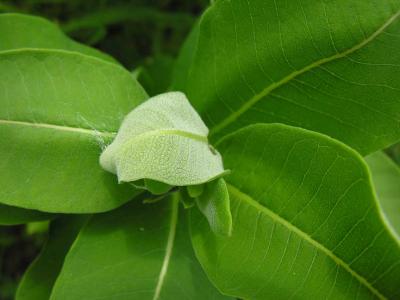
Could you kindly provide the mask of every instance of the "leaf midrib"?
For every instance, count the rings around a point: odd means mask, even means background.
[[[33,127],[45,129],[49,129],[79,133],[82,133],[97,136],[101,136],[105,138],[114,138],[117,133],[115,132],[94,129],[88,128],[69,126],[46,123],[22,121],[14,120],[0,119],[0,125],[4,124],[7,125],[17,125]],[[43,48],[33,48],[29,47],[27,48],[21,48],[5,50],[0,50],[0,57],[4,55],[11,55],[23,53],[53,53],[69,55],[78,56],[104,64],[109,65],[127,72],[124,68],[117,64],[100,58],[95,56],[88,55],[74,50],[55,49]]]
[[[31,127],[43,129],[47,129],[79,133],[87,134],[96,136],[100,136],[108,138],[114,138],[117,134],[116,132],[102,131],[92,129],[77,127],[58,125],[46,123],[40,123],[21,121],[8,120],[0,119],[0,125],[11,125]],[[131,139],[147,136],[156,135],[178,135],[195,140],[209,144],[208,143],[208,139],[204,136],[190,132],[177,129],[164,129],[160,130],[152,130],[136,136]]]
[[[172,207],[170,223],[168,235],[165,255],[163,260],[154,294],[153,300],[159,299],[165,278],[167,274],[169,264],[175,240],[177,226],[178,218],[179,201],[177,192],[172,195]]]
[[[191,139],[208,144],[208,138],[205,136],[188,131],[181,130],[179,129],[170,128],[166,128],[164,129],[156,129],[144,132],[134,136],[129,139],[129,143],[134,142],[138,139],[152,136],[169,135],[175,135]]]
[[[34,122],[20,121],[8,120],[0,119],[0,126],[3,125],[11,125],[19,126],[32,127],[42,129],[46,129],[71,132],[87,134],[97,136],[99,136],[111,138],[115,137],[116,133],[115,132],[101,131],[97,131],[99,130],[85,128],[68,126],[60,125],[45,123],[38,123]]]
[[[334,55],[320,59],[306,66],[299,70],[296,70],[278,81],[273,83],[265,88],[260,92],[256,94],[241,106],[241,107],[219,123],[212,127],[210,131],[210,136],[217,133],[236,120],[243,114],[258,102],[269,94],[276,89],[284,85],[289,82],[293,79],[298,76],[322,65],[330,62],[344,57],[360,49],[372,41],[378,36],[400,16],[400,11],[398,11],[393,15],[380,27],[368,37],[363,40],[359,43],[352,47],[342,52],[334,54]]]
[[[344,269],[354,277],[363,285],[369,290],[376,296],[380,299],[388,299],[378,291],[366,278],[359,274],[355,271],[344,261],[329,249],[319,242],[314,239],[307,233],[303,231],[291,223],[268,208],[262,205],[254,199],[231,184],[227,183],[228,189],[230,193],[235,194],[242,200],[252,206],[266,215],[274,221],[286,227],[289,231],[293,232],[332,259],[336,264],[340,266]]]

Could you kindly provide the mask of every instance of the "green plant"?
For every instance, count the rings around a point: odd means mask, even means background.
[[[0,169],[0,224],[9,225],[51,219],[48,240],[41,253],[26,272],[18,288],[16,299],[219,299],[235,297],[246,299],[396,299],[400,297],[399,189],[400,173],[396,164],[380,151],[400,140],[400,51],[400,1],[329,1],[219,0],[212,4],[198,21],[183,47],[170,80],[172,91],[150,98],[134,76],[108,55],[70,40],[52,23],[39,18],[15,14],[0,14],[0,137]]]

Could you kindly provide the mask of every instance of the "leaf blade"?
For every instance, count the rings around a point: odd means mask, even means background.
[[[197,113],[191,106],[185,95],[179,92],[170,92],[155,96],[137,107],[126,116],[113,143],[104,150],[100,158],[100,163],[104,169],[117,175],[120,182],[131,182],[143,179],[149,179],[173,186],[181,186],[202,184],[220,176],[225,173],[221,157],[208,143],[208,130]]]
[[[4,226],[25,224],[25,223],[41,221],[52,219],[54,215],[41,212],[37,211],[24,209],[16,207],[0,204],[0,225]]]
[[[178,76],[176,85],[184,91],[210,127],[212,139],[217,140],[226,134],[253,123],[283,123],[317,131],[339,139],[365,155],[396,142],[400,137],[398,108],[395,103],[398,97],[399,83],[398,53],[394,50],[398,45],[398,24],[400,4],[395,1],[386,1],[363,3],[356,1],[332,1],[315,5],[314,1],[299,1],[291,6],[279,1],[237,1],[219,1],[208,10],[201,20],[198,42],[193,40],[195,57],[179,74],[188,73],[183,79]],[[353,10],[358,12],[357,22],[354,22]],[[378,99],[386,99],[377,101],[375,95],[381,95]]]
[[[214,233],[223,235],[230,236],[232,231],[232,218],[230,208],[230,203],[228,190],[224,179],[220,178],[212,182],[205,184],[205,190],[196,199],[197,206],[199,209],[207,219],[209,223],[211,229]]]
[[[18,287],[16,297],[17,300],[35,300],[48,299],[50,295],[55,281],[61,269],[64,258],[80,229],[88,219],[88,216],[65,216],[55,220],[50,224],[49,237],[42,251],[29,267],[23,276]]]
[[[215,237],[208,232],[206,222],[202,221],[199,213],[192,210],[193,217],[191,223],[192,239],[197,256],[212,281],[224,292],[230,295],[250,299],[263,299],[271,297],[307,299],[314,297],[350,298],[358,294],[361,299],[372,297],[394,299],[398,293],[396,276],[400,271],[400,249],[398,241],[391,235],[381,217],[371,186],[367,169],[359,155],[349,148],[327,137],[297,128],[276,124],[261,124],[247,127],[225,138],[218,146],[224,156],[225,163],[233,172],[226,179],[229,185],[233,218],[233,232],[231,238]]]
[[[209,282],[195,259],[190,243],[184,217],[182,211],[178,212],[178,199],[173,199],[169,197],[156,203],[143,205],[140,201],[133,201],[118,210],[102,215],[96,215],[80,234],[77,241],[67,257],[61,274],[56,283],[51,299],[57,299],[65,297],[72,299],[95,299],[100,296],[116,299],[136,298],[147,299],[225,299],[228,297],[221,296]],[[86,262],[84,267],[80,262],[83,258]],[[93,256],[93,250],[98,254]],[[97,244],[96,250],[92,247]]]
[[[0,35],[2,38],[2,42],[0,45],[0,52],[4,51],[13,50],[24,48],[57,49],[61,50],[74,51],[115,63],[117,62],[110,56],[95,49],[76,42],[69,38],[54,24],[40,17],[13,13],[0,14]]]
[[[379,200],[384,214],[397,236],[400,237],[400,171],[397,165],[383,152],[377,152],[366,157],[365,159],[371,171],[372,179],[376,190],[377,196]]]
[[[7,71],[0,73],[1,81],[4,87],[0,93],[0,101],[2,108],[0,115],[0,135],[3,142],[0,147],[4,159],[0,165],[2,172],[9,175],[0,177],[1,184],[4,189],[0,197],[0,202],[9,205],[52,212],[79,212],[83,213],[109,210],[129,200],[137,192],[131,187],[118,185],[115,179],[100,168],[98,158],[104,143],[109,143],[124,115],[148,96],[126,70],[116,65],[94,58],[75,53],[57,50],[17,50],[0,53],[0,68]],[[19,101],[11,101],[11,96]]]

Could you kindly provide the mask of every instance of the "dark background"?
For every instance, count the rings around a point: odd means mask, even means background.
[[[150,95],[162,92],[168,88],[170,76],[174,61],[185,38],[199,15],[209,4],[209,0],[113,0],[16,0],[10,1],[0,0],[0,13],[15,12],[42,16],[56,23],[71,37],[83,43],[90,45],[110,54],[123,64],[130,71],[139,71],[139,80]],[[12,299],[19,280],[29,264],[37,254],[46,237],[46,224],[31,224],[27,226],[18,226],[0,227],[0,300]]]
[[[185,38],[199,15],[209,4],[211,0],[138,0],[134,1],[118,0],[18,0],[10,1],[0,0],[0,13],[9,12],[16,12],[42,16],[56,23],[70,36],[79,41],[97,48],[110,54],[123,64],[128,70],[138,72],[139,80],[150,95],[161,93],[168,88],[174,61]],[[0,227],[0,300],[12,299],[19,280],[29,264],[37,254],[46,238],[46,223],[37,224],[33,223],[22,226]],[[400,145],[396,145],[387,150],[393,159],[400,165]]]

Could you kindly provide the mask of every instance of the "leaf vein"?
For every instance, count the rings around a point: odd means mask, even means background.
[[[386,299],[386,297],[379,292],[367,279],[358,273],[354,270],[350,268],[349,264],[344,261],[329,249],[319,242],[311,237],[309,234],[303,231],[268,208],[262,205],[248,195],[239,190],[235,187],[230,184],[227,184],[230,193],[235,194],[239,196],[241,200],[261,211],[271,219],[287,228],[289,231],[293,232],[306,241],[318,249],[334,261],[337,265],[341,267],[354,277],[369,290],[376,296],[380,299]]]
[[[219,123],[210,130],[210,135],[217,133],[236,120],[243,114],[258,102],[262,99],[268,95],[274,90],[287,83],[294,78],[313,69],[321,66],[332,61],[345,57],[360,49],[367,44],[372,41],[377,37],[400,16],[400,11],[398,11],[393,15],[379,28],[367,38],[363,40],[359,43],[352,47],[342,52],[335,53],[334,55],[320,59],[306,66],[301,69],[294,71],[280,80],[273,83],[269,85],[261,91],[255,95],[246,102],[237,110]]]

